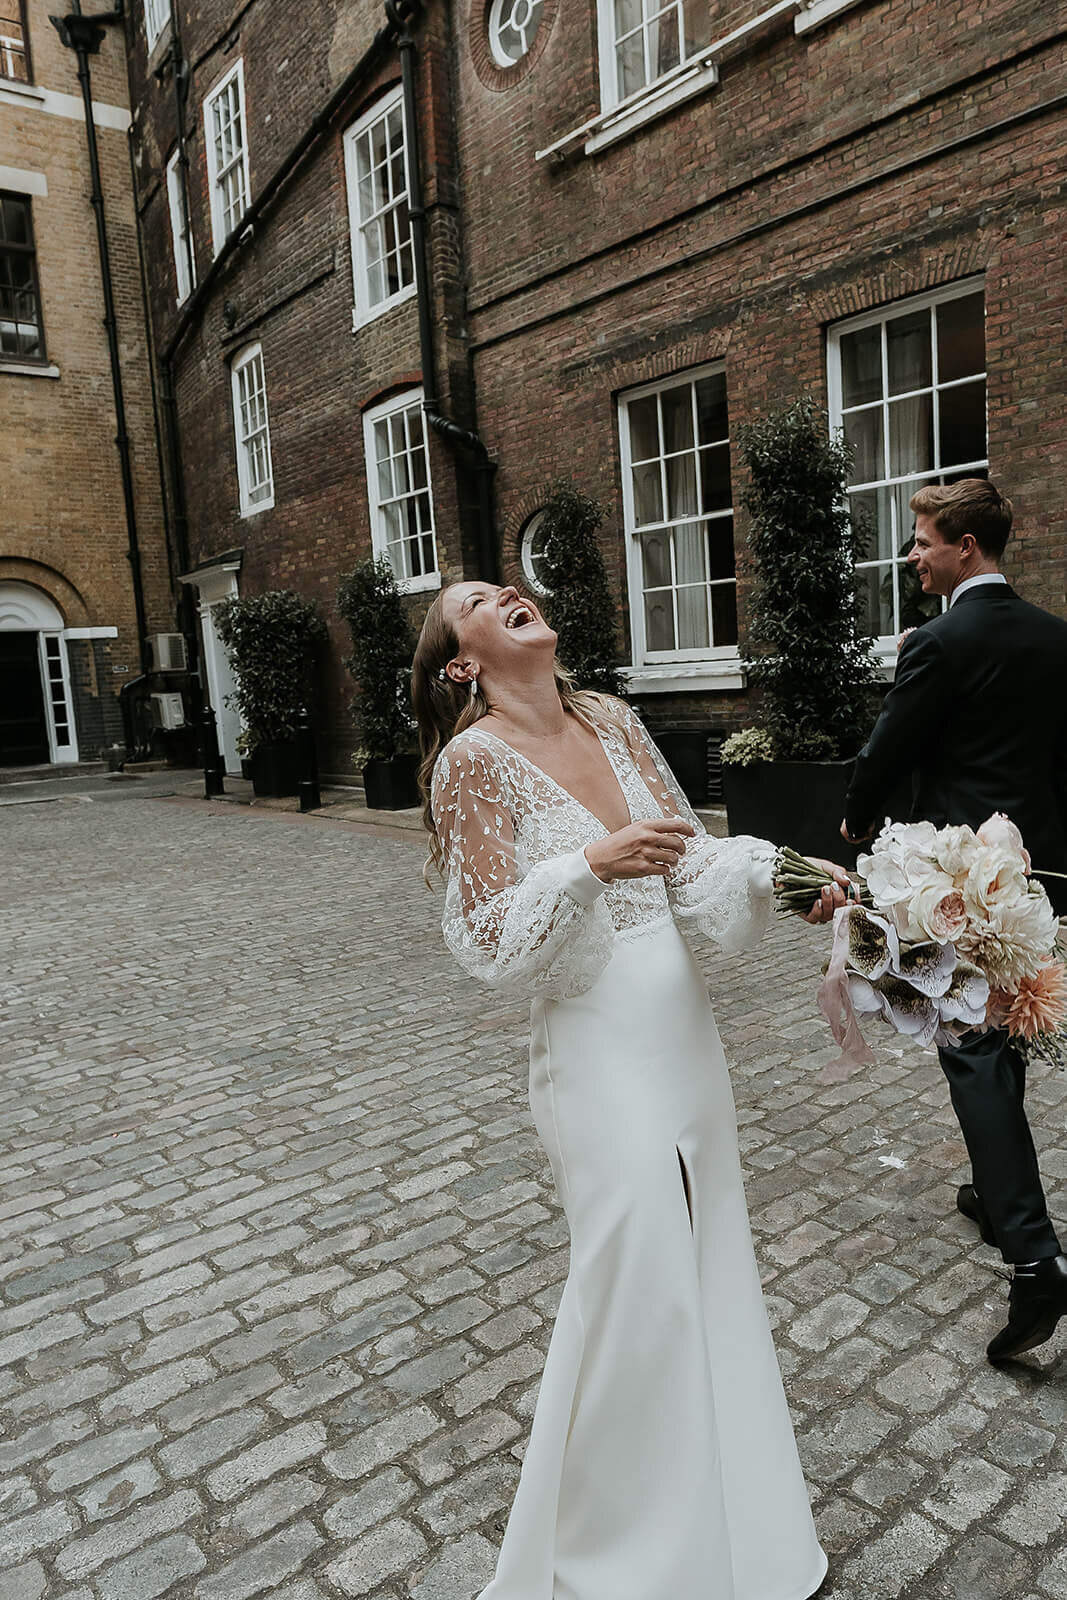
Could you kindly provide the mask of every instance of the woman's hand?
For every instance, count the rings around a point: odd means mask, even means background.
[[[686,840],[697,831],[691,824],[679,818],[658,818],[634,823],[586,846],[585,855],[590,867],[596,876],[606,883],[621,878],[669,875],[685,852]]]
[[[834,884],[824,886],[808,914],[800,918],[807,923],[817,925],[831,921],[837,909],[846,903],[853,887],[846,869],[826,859],[807,857],[813,865],[832,875],[835,880]]]

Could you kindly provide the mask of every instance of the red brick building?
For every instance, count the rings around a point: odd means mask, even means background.
[[[761,7],[757,0],[472,0],[418,8],[410,45],[427,222],[428,302],[435,350],[426,396],[410,206],[412,174],[398,43],[384,8],[317,3],[283,14],[259,0],[245,7],[148,0],[159,34],[130,41],[140,212],[152,278],[153,322],[181,460],[178,509],[212,656],[210,606],[222,593],[284,584],[319,597],[332,620],[337,576],[372,546],[388,550],[417,611],[440,582],[486,570],[490,529],[476,450],[452,447],[447,426],[423,427],[423,398],[462,429],[477,429],[496,465],[491,528],[502,573],[536,579],[536,508],[545,481],[564,474],[610,507],[604,537],[632,686],[652,723],[726,728],[744,717],[744,579],[737,583],[738,424],[810,391],[856,446],[854,491],[878,527],[860,577],[871,625],[887,656],[911,603],[900,556],[911,534],[907,502],[917,483],[991,471],[1016,503],[1008,572],[1026,597],[1067,612],[1064,183],[1066,6],[1038,0],[790,0]],[[353,741],[344,713],[348,688],[338,662],[328,687],[328,763],[337,771]]]

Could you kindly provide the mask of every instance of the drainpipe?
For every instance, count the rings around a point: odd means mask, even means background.
[[[119,454],[128,541],[128,550],[138,631],[139,660],[143,674],[150,670],[147,655],[147,625],[129,442],[127,428],[110,259],[92,97],[89,56],[98,52],[108,25],[123,21],[122,8],[88,17],[82,15],[79,0],[72,0],[73,11],[65,17],[50,17],[64,46],[76,52],[77,74],[82,91],[91,179],[91,203],[95,213],[101,278],[105,310],[104,325],[107,336],[117,428],[116,443]]]
[[[441,412],[437,389],[429,279],[425,205],[419,151],[415,74],[415,41],[410,28],[419,7],[418,0],[385,0],[385,9],[390,23],[398,32],[397,44],[401,63],[403,107],[408,169],[408,209],[411,222],[422,375],[424,392],[423,409],[428,424],[455,454],[466,455],[478,487],[478,551],[480,575],[488,581],[497,581],[500,575],[494,511],[493,480],[497,469],[481,436],[459,424]]]

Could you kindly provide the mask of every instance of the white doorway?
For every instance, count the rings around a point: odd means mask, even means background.
[[[224,561],[189,574],[181,580],[192,585],[197,589],[204,674],[208,699],[215,712],[220,752],[227,774],[240,775],[241,759],[237,744],[244,727],[233,699],[237,684],[228,654],[218,634],[214,609],[224,601],[237,595],[239,563]]]
[[[74,722],[64,618],[50,597],[30,584],[13,581],[0,582],[0,765],[71,764],[79,760],[76,729]]]

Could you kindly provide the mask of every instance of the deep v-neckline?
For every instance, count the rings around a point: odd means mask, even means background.
[[[574,803],[608,835],[615,831],[604,822],[602,818],[555,778],[545,769],[517,747],[491,730],[483,728],[477,723],[470,731],[481,734],[501,745],[521,760],[561,794]],[[630,802],[618,771],[600,731],[590,723],[590,727],[611,770],[630,822],[634,820]]]

